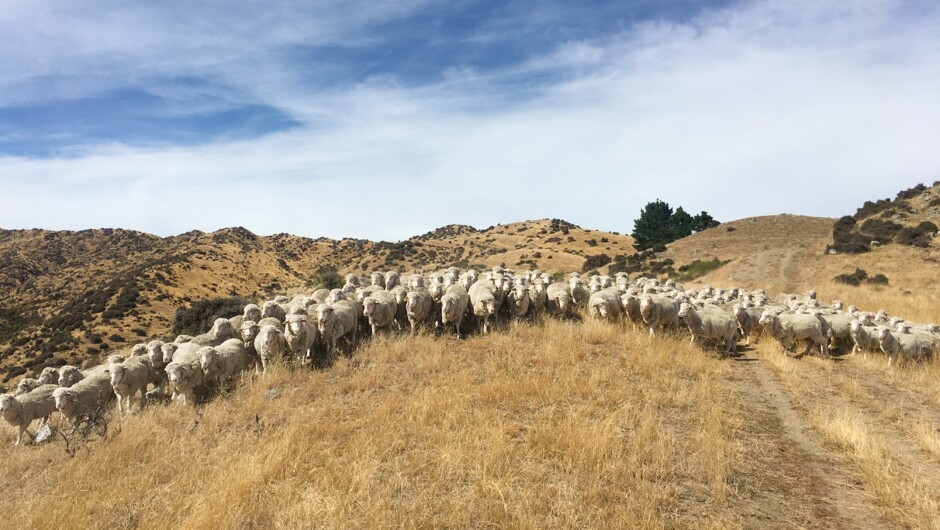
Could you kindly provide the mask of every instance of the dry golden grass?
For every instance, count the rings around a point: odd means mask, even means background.
[[[609,323],[566,323],[550,321],[541,326],[517,325],[503,333],[461,341],[428,337],[378,339],[329,369],[315,372],[279,370],[261,377],[247,377],[236,390],[201,407],[158,406],[112,426],[113,434],[68,458],[61,443],[8,450],[0,478],[5,494],[0,507],[6,516],[0,526],[143,528],[298,527],[491,527],[508,528],[581,527],[730,527],[740,525],[729,501],[734,496],[731,475],[744,450],[736,434],[743,423],[728,387],[721,382],[732,367],[670,338],[652,340]]]

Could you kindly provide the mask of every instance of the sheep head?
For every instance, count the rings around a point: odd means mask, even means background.
[[[109,367],[110,379],[112,387],[116,387],[120,385],[127,380],[128,372],[128,368],[122,364],[112,363]]]
[[[14,393],[14,395],[20,395],[25,394],[32,391],[40,386],[37,380],[33,378],[24,378],[18,383]]]
[[[37,380],[39,385],[52,384],[58,384],[59,376],[57,368],[51,367],[45,367],[40,376]]]
[[[683,302],[680,306],[678,313],[678,317],[684,319],[694,312],[694,306],[687,302]]]
[[[13,395],[5,394],[0,396],[0,416],[9,421],[15,420],[19,413],[21,408],[21,404]]]

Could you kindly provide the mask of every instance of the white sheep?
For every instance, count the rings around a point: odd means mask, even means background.
[[[552,315],[557,316],[566,317],[570,315],[574,304],[571,298],[570,287],[568,283],[560,282],[548,285],[546,292],[547,299],[546,304],[547,311]]]
[[[741,335],[745,340],[745,344],[749,346],[752,333],[756,335],[755,338],[759,339],[763,329],[759,324],[759,320],[762,310],[755,308],[751,308],[745,307],[739,304],[735,304],[732,309],[736,321]]]
[[[864,325],[862,321],[858,319],[853,319],[850,324],[850,337],[853,342],[852,354],[856,354],[858,351],[862,351],[866,356],[870,352],[875,352],[880,350],[880,343],[875,335],[876,327]]]
[[[372,336],[375,337],[379,329],[387,328],[393,324],[398,311],[398,305],[394,296],[387,291],[378,291],[363,299],[363,315],[368,318]]]
[[[434,301],[429,292],[423,289],[415,289],[408,292],[406,296],[406,314],[411,327],[412,334],[416,334],[416,329],[419,324],[426,323],[431,315]]]
[[[408,284],[408,289],[413,290],[424,288],[426,286],[424,277],[419,274],[413,274],[409,279]]]
[[[384,289],[386,285],[385,280],[385,274],[382,272],[376,271],[371,273],[370,280],[371,284],[379,287]]]
[[[396,271],[388,271],[385,275],[385,289],[390,290],[396,286],[400,285],[400,274]]]
[[[318,336],[318,331],[316,326],[309,323],[308,316],[305,312],[303,315],[292,315],[288,317],[284,332],[284,337],[287,343],[289,352],[294,358],[298,366],[302,365],[305,359],[309,358],[311,354],[311,350],[317,342]]]
[[[77,426],[77,421],[80,416],[86,414],[97,414],[103,411],[113,396],[113,392],[110,375],[104,365],[103,369],[93,369],[85,372],[85,377],[68,388],[61,386],[53,391],[52,396],[55,401],[55,407],[73,426]]]
[[[455,332],[458,337],[460,336],[460,326],[469,305],[469,297],[466,290],[461,285],[454,284],[447,288],[441,300],[441,321],[444,326],[450,323],[454,323]]]
[[[726,356],[737,352],[737,343],[738,327],[736,319],[730,314],[723,310],[696,310],[691,303],[682,303],[679,309],[678,316],[687,326],[692,336],[690,344],[694,343],[697,338],[704,350],[706,340],[716,340],[723,349],[722,355]]]
[[[217,347],[203,347],[198,352],[200,360],[200,367],[207,385],[220,390],[226,381],[249,369],[254,361],[241,341],[233,339]]]
[[[589,298],[588,305],[589,314],[596,319],[602,319],[612,321],[619,320],[623,311],[620,289],[612,288],[602,288],[602,289],[592,293]]]
[[[584,281],[579,278],[571,278],[569,281],[570,292],[572,301],[576,307],[584,307],[588,302],[591,293]]]
[[[245,306],[243,312],[243,321],[251,321],[258,322],[262,317],[262,311],[260,307],[256,304],[250,303]]]
[[[70,387],[85,377],[79,368],[71,365],[65,365],[59,368],[59,387]]]
[[[121,362],[111,362],[109,368],[110,382],[117,401],[118,415],[130,412],[134,395],[139,392],[140,396],[138,409],[143,409],[146,404],[146,396],[148,385],[152,383],[159,387],[162,378],[154,369],[149,356],[132,356]],[[123,406],[126,399],[126,407]]]
[[[289,348],[285,337],[283,331],[274,325],[269,324],[261,326],[254,340],[254,347],[260,360],[260,370],[266,372],[271,364],[285,357],[289,354]]]
[[[201,367],[199,351],[204,347],[197,344],[182,344],[168,356],[165,351],[164,361],[169,361],[164,368],[171,391],[171,399],[184,404],[194,405],[196,401],[196,394],[205,390],[205,381]]]
[[[485,334],[489,332],[489,319],[495,315],[496,309],[495,286],[492,281],[485,279],[481,279],[472,284],[468,293],[469,303],[474,317],[481,332]]]
[[[224,318],[217,318],[214,322],[210,331],[201,335],[192,338],[189,342],[203,346],[216,346],[227,340],[238,337],[239,333],[233,326],[231,320]]]
[[[58,368],[54,367],[47,367],[43,369],[40,375],[37,379],[38,385],[45,385],[50,384],[57,385],[59,377]],[[137,347],[135,345],[135,350]]]
[[[884,326],[880,326],[873,332],[879,343],[881,351],[888,357],[888,366],[890,366],[899,355],[915,359],[920,359],[928,357],[937,351],[939,341],[935,341],[928,337],[923,335],[892,333],[888,327]]]
[[[828,327],[824,320],[815,315],[807,314],[779,314],[767,309],[760,317],[759,322],[768,334],[777,339],[783,348],[787,350],[795,340],[807,340],[806,350],[799,355],[801,356],[809,352],[813,344],[818,345],[823,355],[829,357],[829,348]]]
[[[317,307],[317,327],[324,342],[328,347],[331,355],[335,355],[337,341],[344,336],[352,334],[352,341],[356,341],[358,329],[358,312],[356,307],[348,301],[338,301],[331,304],[322,304]]]
[[[547,291],[545,281],[540,277],[536,277],[530,281],[528,288],[530,301],[530,305],[533,316],[539,317],[545,309],[547,301]]]
[[[507,293],[506,297],[511,317],[517,319],[523,319],[528,313],[530,305],[529,291],[524,283],[518,283]]]
[[[50,384],[38,387],[27,393],[18,396],[6,395],[0,396],[0,415],[11,425],[18,428],[18,433],[15,445],[20,445],[24,433],[32,440],[34,436],[27,430],[31,423],[38,419],[43,423],[47,422],[50,416],[55,409],[55,401],[52,396],[54,391],[59,387]]]
[[[40,386],[39,381],[34,378],[24,378],[19,381],[13,393],[14,396],[24,395],[32,391]]]
[[[640,309],[641,315],[649,330],[649,337],[655,337],[655,328],[674,327],[678,326],[678,314],[679,306],[675,301],[664,297],[646,294],[640,298]]]
[[[275,318],[283,323],[286,317],[286,310],[274,301],[268,301],[263,304],[261,318],[269,318],[267,317]]]
[[[828,324],[828,334],[830,339],[829,348],[832,349],[837,348],[844,348],[847,344],[852,343],[852,339],[850,335],[850,328],[851,322],[856,319],[851,314],[823,314],[819,316]]]

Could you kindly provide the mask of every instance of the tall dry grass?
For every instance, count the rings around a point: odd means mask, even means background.
[[[273,527],[277,528],[472,527],[515,528],[578,527],[605,528],[732,527],[741,525],[728,500],[734,496],[732,475],[744,452],[736,434],[744,421],[724,380],[732,368],[674,338],[653,339],[601,322],[570,323],[549,321],[542,325],[517,325],[502,333],[460,341],[429,337],[377,339],[329,369],[317,372],[278,370],[260,377],[246,377],[236,390],[199,407],[157,406],[113,425],[109,439],[89,444],[70,458],[60,442],[39,447],[7,448],[0,474],[2,526],[80,528],[212,528]]]

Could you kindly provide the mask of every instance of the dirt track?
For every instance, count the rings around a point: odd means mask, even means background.
[[[742,492],[751,496],[744,507],[746,526],[820,528],[940,528],[940,520],[910,516],[908,512],[935,514],[940,495],[940,412],[925,398],[892,382],[879,362],[851,356],[831,360],[809,357],[799,360],[784,356],[773,343],[764,342],[735,360],[733,386],[748,414],[749,467],[764,474],[763,490]],[[904,492],[885,491],[884,477],[906,485]],[[843,434],[842,418],[848,418],[852,427]]]

